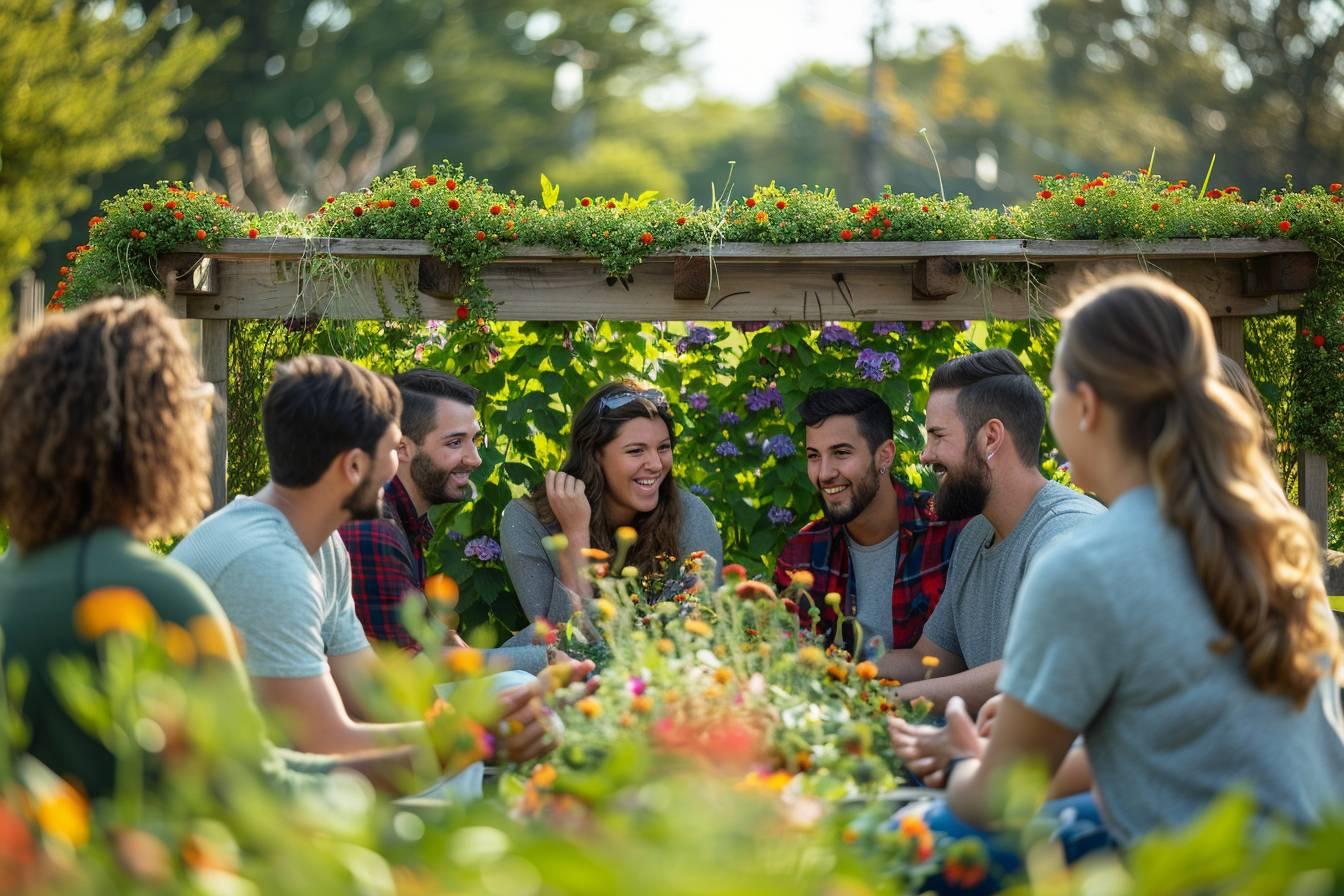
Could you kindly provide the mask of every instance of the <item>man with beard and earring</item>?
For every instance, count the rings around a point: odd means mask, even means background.
[[[393,377],[402,401],[397,473],[384,485],[382,514],[375,519],[355,519],[338,528],[350,557],[354,608],[368,638],[389,643],[415,653],[421,648],[402,623],[402,604],[407,598],[422,601],[427,570],[425,551],[435,531],[427,513],[431,506],[466,501],[476,496],[470,475],[482,465],[479,449],[483,435],[476,411],[480,391],[447,372],[421,368]],[[490,664],[536,673],[549,663],[568,658],[552,647],[524,646],[484,651]],[[450,633],[447,646],[450,651],[467,646],[455,633]]]
[[[385,485],[397,473],[402,401],[392,380],[339,358],[307,355],[279,364],[262,408],[262,427],[272,479],[254,496],[241,496],[206,519],[177,546],[171,557],[195,571],[207,583],[244,640],[244,663],[261,703],[274,714],[295,747],[308,752],[351,753],[394,743],[427,743],[424,722],[368,722],[358,696],[379,670],[380,661],[370,647],[354,609],[349,556],[336,528],[349,520],[380,517]],[[511,733],[498,741],[498,755],[518,762],[541,755],[555,746],[548,711],[541,705],[538,681],[500,692],[498,713]],[[591,664],[573,664],[576,677],[591,671]]]
[[[896,453],[891,409],[878,394],[863,388],[837,388],[812,391],[801,404],[809,478],[816,489],[825,517],[808,524],[788,542],[777,561],[774,580],[783,589],[800,573],[809,574],[811,602],[801,600],[799,611],[805,625],[810,625],[812,605],[821,611],[817,629],[828,639],[860,655],[880,656],[891,648],[909,648],[918,641],[925,623],[941,596],[957,535],[964,523],[948,523],[933,516],[930,494],[915,490],[890,474]]]
[[[994,349],[946,361],[931,376],[925,423],[927,442],[920,460],[933,469],[940,485],[933,502],[940,519],[968,520],[952,555],[945,591],[913,649],[891,651],[879,663],[880,675],[906,682],[898,691],[902,699],[929,698],[940,714],[951,697],[962,696],[973,715],[996,691],[1008,628],[1020,581],[1031,559],[1052,540],[1103,509],[1097,501],[1044,477],[1040,471],[1040,445],[1046,418],[1045,398],[1017,357],[1006,349]]]

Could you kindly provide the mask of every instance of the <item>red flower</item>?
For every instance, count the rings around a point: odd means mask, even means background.
[[[164,203],[164,207],[171,210],[176,208],[176,204],[174,200],[170,200]]]
[[[1336,195],[1331,197],[1331,203],[1341,203],[1341,196]]]
[[[409,184],[410,188],[414,190],[419,190],[422,186],[422,182],[417,179],[412,179]]]
[[[1326,340],[1324,336],[1320,335],[1316,335],[1312,341],[1315,346],[1319,348],[1324,346]]]
[[[1057,173],[1054,177],[1055,181],[1060,181],[1065,180],[1065,176],[1061,173]]]
[[[146,212],[152,210],[154,206],[152,202],[147,201],[143,203],[143,208]]]
[[[184,219],[184,214],[181,210],[174,211],[174,218],[180,220]]]
[[[460,205],[459,201],[454,198],[450,198],[448,205],[450,209],[455,211],[459,209]]]
[[[70,268],[67,266],[60,266],[59,273],[63,276],[70,272]]]
[[[606,207],[608,209],[616,209],[616,203],[612,200],[608,200]]]
[[[1052,191],[1048,189],[1044,189],[1038,194],[1041,199],[1045,200],[1049,200],[1053,195]]]
[[[354,216],[357,217],[362,216],[364,209],[360,206],[356,205],[352,211]]]
[[[853,234],[851,230],[847,229],[843,229],[840,233],[840,238],[844,241],[848,241],[852,239]]]
[[[646,231],[640,235],[640,241],[646,246],[651,244],[654,242],[654,238],[651,233]]]
[[[686,219],[683,215],[683,217],[679,217],[675,222],[679,225],[683,225],[686,223]]]
[[[883,227],[887,227],[888,228],[892,226],[892,221],[888,218],[883,218],[881,223]]]
[[[875,226],[871,231],[871,238],[875,240],[881,237],[881,229]]]
[[[1033,177],[1038,183],[1044,181],[1045,177],[1036,173]]]
[[[434,175],[430,175],[425,178],[425,183],[430,186],[436,185],[437,181],[437,177]]]
[[[852,205],[849,209],[851,213],[855,214],[859,214],[859,210],[856,205]]]
[[[254,228],[249,230],[248,235],[250,239],[256,239],[258,236],[258,230]]]
[[[1279,222],[1279,228],[1282,232],[1286,233],[1291,229],[1292,225],[1290,221],[1284,220]]]
[[[456,184],[455,180],[451,179],[446,180],[445,183],[446,188],[451,191],[456,189],[457,184]]]
[[[929,207],[926,205],[922,205],[924,206],[921,206],[922,211],[926,213],[929,212]]]
[[[752,208],[756,205],[756,201],[754,197],[750,197],[746,199],[745,203],[748,208]]]
[[[776,207],[781,210],[786,208],[787,202],[783,200],[776,201]]]
[[[1077,206],[1081,207],[1085,206],[1086,202],[1085,198],[1081,196],[1074,197],[1074,202]]]
[[[103,222],[103,218],[99,216],[91,217],[88,223],[89,228],[91,229],[99,224]]]
[[[502,211],[502,207],[498,204],[494,204],[490,207],[489,211],[491,215],[499,215]]]
[[[1160,210],[1160,204],[1155,202],[1151,205],[1152,210],[1156,211]]]
[[[1311,337],[1311,332],[1307,327],[1301,330],[1301,335],[1307,337]]]
[[[204,240],[207,235],[206,231],[202,229],[198,229],[196,232],[196,238],[199,240]]]
[[[486,238],[486,232],[478,230],[475,235],[478,241],[484,241]]]
[[[1344,185],[1338,182],[1332,182],[1328,188],[1330,193],[1338,193],[1342,189],[1344,189]]]
[[[585,197],[580,200],[580,206],[587,207],[591,205],[591,200],[587,197]]]
[[[410,205],[413,207],[419,207],[421,203],[421,199],[417,196],[413,196],[410,201]]]
[[[1283,195],[1273,195],[1274,202],[1279,203],[1283,201]]]
[[[465,305],[459,305],[456,309],[456,315],[459,320],[467,320],[470,314],[469,306]]]
[[[1207,198],[1212,199],[1217,199],[1221,198],[1223,194],[1220,190],[1216,189],[1212,189],[1206,194]]]

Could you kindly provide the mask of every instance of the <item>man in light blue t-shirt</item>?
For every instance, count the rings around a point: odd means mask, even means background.
[[[424,742],[423,722],[380,724],[366,722],[357,697],[379,665],[354,611],[349,556],[336,528],[350,519],[370,519],[380,514],[384,485],[396,473],[401,399],[392,381],[341,359],[309,355],[281,364],[263,405],[262,423],[272,479],[256,496],[239,498],[207,519],[178,545],[172,556],[201,575],[244,638],[245,663],[261,702],[276,715],[296,747],[314,753],[359,753],[392,742]],[[554,747],[550,718],[537,699],[540,690],[535,682],[500,693],[501,712],[512,733],[499,740],[501,755],[519,761],[541,755]]]
[[[1058,483],[1047,481],[1040,471],[1039,447],[1046,419],[1044,396],[1015,355],[1001,348],[949,360],[933,373],[926,413],[927,443],[920,460],[934,469],[940,484],[933,503],[940,519],[969,519],[953,550],[945,589],[918,642],[911,649],[889,651],[878,664],[881,675],[905,682],[898,691],[902,699],[928,698],[940,714],[952,696],[962,696],[973,714],[995,693],[1009,625],[1020,582],[1031,558],[1055,537],[1103,509],[1097,502]]]

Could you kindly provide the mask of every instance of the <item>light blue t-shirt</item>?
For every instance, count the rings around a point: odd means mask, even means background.
[[[1226,789],[1242,785],[1255,795],[1262,818],[1283,817],[1306,826],[1319,823],[1326,808],[1344,806],[1344,735],[1338,686],[1327,672],[1300,711],[1285,697],[1267,694],[1251,685],[1239,646],[1219,655],[1209,645],[1225,636],[1195,572],[1185,536],[1162,517],[1154,490],[1145,486],[1126,493],[1108,511],[1059,536],[1029,565],[1011,621],[999,689],[1066,728],[1083,734],[1109,828],[1123,846],[1153,831],[1188,824]]]
[[[288,520],[280,511],[251,497],[241,496],[200,523],[171,553],[172,558],[195,571],[211,588],[230,621],[242,634],[246,669],[252,677],[299,678],[321,675],[327,668],[327,657],[352,653],[370,646],[353,607],[349,554],[337,532],[333,532],[314,556],[309,554]]]

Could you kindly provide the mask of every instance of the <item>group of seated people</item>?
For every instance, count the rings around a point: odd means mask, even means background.
[[[948,795],[928,816],[948,832],[991,828],[999,815],[991,782],[1016,763],[1035,759],[1056,775],[1051,791],[1123,849],[1148,832],[1185,823],[1232,784],[1251,788],[1263,816],[1310,826],[1344,798],[1344,732],[1339,691],[1341,639],[1323,590],[1320,547],[1307,519],[1286,499],[1269,452],[1259,397],[1220,362],[1207,313],[1190,295],[1157,278],[1120,278],[1093,288],[1068,307],[1051,377],[1050,425],[1080,493],[1041,475],[1040,447],[1048,412],[1042,392],[1014,354],[996,349],[949,360],[929,380],[922,461],[937,475],[934,495],[896,478],[892,411],[875,392],[853,388],[817,389],[799,407],[808,475],[823,514],[790,539],[775,563],[778,586],[807,581],[821,634],[898,681],[901,699],[928,698],[945,726],[890,722],[889,736],[911,771]],[[53,653],[90,653],[70,624],[74,604],[93,588],[138,587],[168,622],[223,615],[243,636],[250,694],[283,721],[290,767],[312,753],[386,783],[424,757],[424,724],[368,721],[359,696],[379,664],[369,639],[420,649],[403,624],[403,601],[425,590],[431,507],[470,499],[480,462],[479,391],[444,371],[416,369],[390,379],[338,358],[307,355],[279,365],[261,414],[271,482],[196,523],[208,507],[207,397],[179,328],[157,301],[109,299],[49,320],[16,343],[0,367],[0,509],[14,545],[0,561],[0,620],[6,658],[23,657],[34,672],[24,708],[33,732],[31,752],[96,795],[111,789],[111,760],[61,710],[45,667]],[[704,551],[721,567],[723,547],[712,512],[673,477],[676,424],[664,395],[632,380],[602,385],[575,415],[566,462],[501,511],[502,556],[526,616],[555,626],[584,610],[593,593],[583,571],[586,549],[614,550],[621,526],[639,531],[626,563],[651,572],[659,555]],[[557,733],[535,682],[500,693],[500,756],[521,762],[555,748]],[[573,661],[529,626],[487,657],[495,666],[585,680],[593,665]],[[144,548],[144,540],[190,530],[166,560]],[[444,651],[470,649],[453,635]]]

